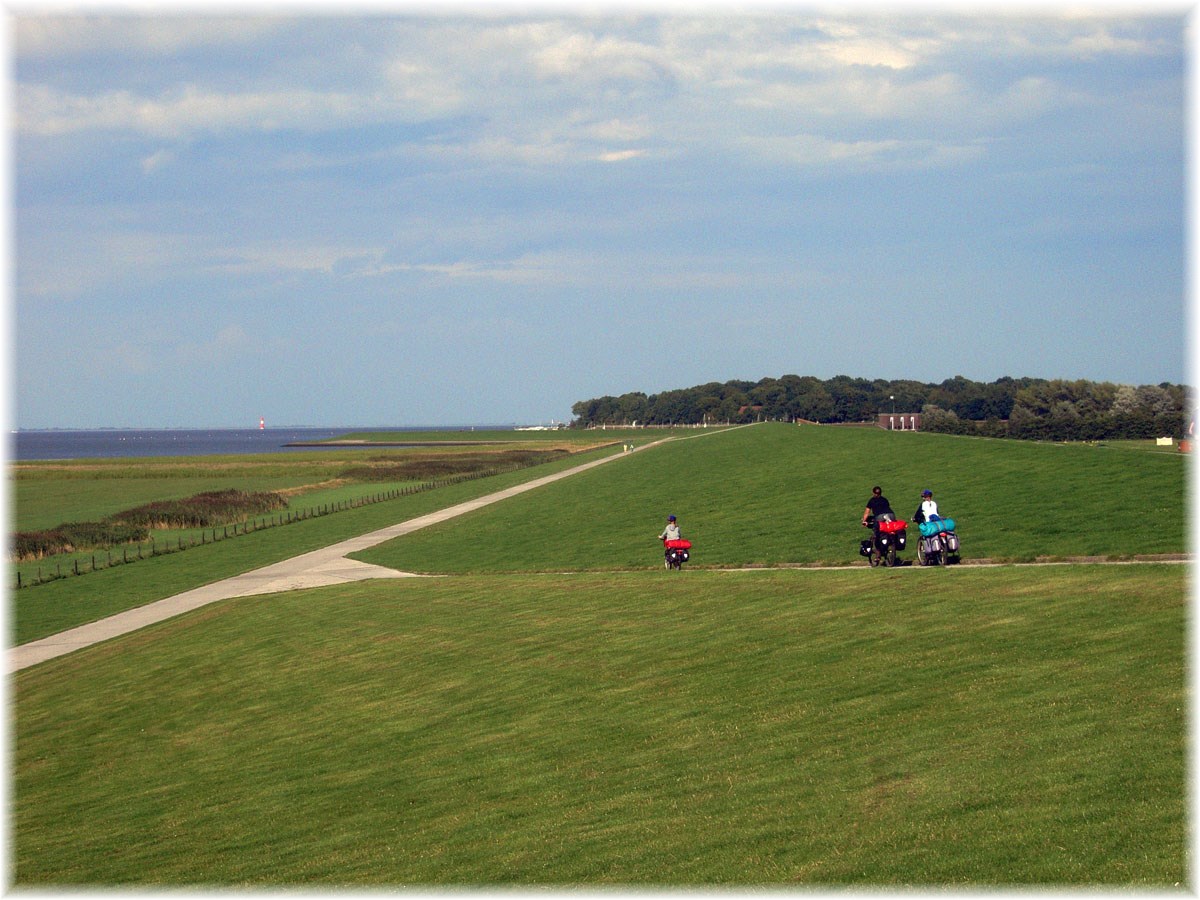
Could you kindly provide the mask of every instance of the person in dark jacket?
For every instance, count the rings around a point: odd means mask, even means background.
[[[862,525],[872,527],[876,539],[878,539],[880,522],[894,520],[895,515],[887,498],[882,495],[881,487],[876,486],[872,488],[872,496],[867,502],[862,518]]]
[[[894,519],[894,514],[889,502],[882,494],[881,487],[875,486],[872,490],[872,496],[867,502],[862,518],[863,525],[867,525],[870,518],[873,517],[878,521],[882,515],[891,515]]]

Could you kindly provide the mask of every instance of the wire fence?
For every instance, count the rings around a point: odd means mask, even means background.
[[[157,540],[152,536],[149,541],[115,548],[105,548],[83,553],[67,554],[68,558],[44,564],[25,563],[15,571],[15,586],[19,591],[65,578],[75,577],[163,555],[176,553],[277,527],[289,525],[336,513],[359,508],[465,482],[507,473],[543,463],[538,461],[531,463],[521,463],[431,480],[349,499],[252,518],[219,526],[205,528],[191,534]]]

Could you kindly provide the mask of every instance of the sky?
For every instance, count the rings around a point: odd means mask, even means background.
[[[951,6],[580,7],[486,6],[361,7],[349,13],[304,6],[188,9],[9,6],[11,427],[214,427],[375,425],[545,424],[570,420],[572,404],[597,397],[785,375],[991,382],[1001,376],[1082,379],[1132,385],[1187,382],[1187,7],[1015,6],[1005,13]]]

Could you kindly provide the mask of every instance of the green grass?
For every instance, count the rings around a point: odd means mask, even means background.
[[[613,452],[602,448],[535,467],[448,486],[322,517],[277,527],[175,553],[148,558],[75,577],[71,576],[12,592],[10,627],[14,643],[23,643],[224,578],[236,575],[445,507],[542,476]],[[37,563],[20,566],[23,571],[36,570]],[[334,499],[334,493],[316,496]]]
[[[572,439],[550,442],[548,437],[507,440],[503,446],[380,448],[355,447],[297,451],[290,453],[33,461],[16,462],[9,466],[12,509],[11,529],[19,531],[53,527],[65,521],[97,520],[142,503],[187,497],[201,492],[231,488],[248,491],[302,491],[305,496],[342,477],[347,470],[366,465],[382,467],[436,457],[456,458],[482,450],[486,454],[512,453],[524,449],[542,452],[559,447],[580,452],[623,441],[611,432],[577,432]],[[417,443],[454,437],[444,433],[418,433]],[[460,441],[472,436],[472,432],[457,436]],[[484,432],[480,439],[496,437]],[[360,494],[364,489],[360,483],[356,488]]]
[[[861,563],[856,547],[866,532],[858,522],[872,485],[881,484],[899,516],[910,518],[918,505],[922,488],[931,487],[943,513],[956,519],[964,558],[1010,560],[1076,556],[1126,557],[1138,554],[1173,554],[1185,551],[1185,460],[1180,456],[1088,445],[1059,445],[832,427],[801,427],[771,424],[677,440],[478,513],[471,518],[466,541],[463,521],[451,522],[359,554],[359,559],[404,570],[425,572],[562,571],[633,569],[662,564],[658,536],[668,513],[678,514],[685,536],[693,541],[692,566]]]
[[[181,499],[201,492],[228,489],[251,491],[276,490],[293,487],[304,482],[298,478],[280,479],[207,475],[189,480],[155,478],[59,479],[19,479],[12,482],[14,504],[9,526],[15,531],[28,531],[52,528],[66,521],[98,521],[119,511],[141,504],[167,499]]]
[[[668,511],[679,515],[686,535],[695,542],[691,567],[862,562],[855,548],[865,532],[857,523],[871,484],[881,483],[901,515],[911,515],[923,486],[932,486],[944,511],[958,521],[964,558],[1031,559],[1037,556],[1122,555],[1184,552],[1184,460],[1177,456],[1083,445],[1059,446],[846,428],[763,425],[720,433],[692,431],[662,446],[634,451],[611,464],[358,555],[360,559],[408,571],[438,572],[595,571],[634,570],[661,566],[661,549],[656,539]],[[214,545],[16,591],[15,638],[23,642],[403,520],[613,451],[609,448],[525,470],[250,535]],[[249,465],[280,475],[301,464],[309,478],[328,472],[331,461],[290,458],[277,463],[241,458],[226,459],[228,466]],[[143,461],[183,483],[204,465],[182,461]],[[305,496],[312,503],[361,488],[343,486]],[[36,574],[37,563],[21,566],[27,580]]]
[[[13,531],[28,533],[52,529],[68,523],[99,522],[144,504],[176,501],[211,491],[278,492],[288,500],[287,512],[261,521],[281,521],[310,516],[314,510],[360,504],[364,500],[449,479],[509,471],[514,467],[546,464],[559,454],[586,452],[617,442],[596,432],[580,433],[571,441],[506,440],[501,444],[436,445],[400,448],[341,448],[296,453],[22,462],[10,466]],[[216,524],[226,526],[218,535],[205,528],[162,525],[140,543],[89,544],[38,558],[29,554],[14,563],[9,578],[26,586],[143,557],[155,547],[180,549],[213,540],[251,518],[243,515]],[[76,527],[69,530],[76,534],[99,533],[98,528]]]
[[[495,442],[507,444],[551,445],[571,447],[587,447],[603,442],[633,442],[639,445],[661,438],[691,432],[685,428],[610,428],[602,429],[574,430],[570,429],[538,431],[492,430],[425,431],[415,432],[361,432],[342,435],[320,443],[335,443],[341,441],[426,443],[467,442]]]
[[[942,436],[768,425],[672,441],[362,555],[388,565],[475,574],[376,582],[226,601],[13,675],[11,853],[14,887],[392,885],[1165,887],[1188,884],[1185,667],[1187,566],[1161,564],[869,570],[855,554],[859,515],[871,483],[881,483],[903,516],[926,485],[958,521],[967,557],[1183,552],[1184,460],[1140,447],[1035,445]],[[579,456],[14,593],[16,639],[21,642],[573,465]],[[655,536],[672,511],[698,546],[688,571],[665,573]],[[854,570],[708,570],[704,567],[815,562],[859,562]]]
[[[1143,565],[887,571],[768,571],[486,576],[370,583],[225,602],[15,675],[12,845],[15,886],[186,885],[777,885],[1169,886],[1186,881],[1185,678],[1185,568]]]

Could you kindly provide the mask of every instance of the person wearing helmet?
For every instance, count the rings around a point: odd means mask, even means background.
[[[880,486],[874,486],[872,490],[872,496],[867,502],[862,517],[862,524],[867,526],[872,517],[876,522],[886,520],[885,516],[894,518],[894,514],[889,502],[882,494]]]
[[[931,490],[927,489],[922,492],[922,497],[921,502],[913,518],[914,522],[919,523],[935,520],[939,518],[938,507]]]
[[[664,542],[664,549],[665,565],[667,569],[671,569],[673,560],[672,553],[683,553],[683,559],[687,559],[686,550],[677,551],[668,546],[668,542],[681,540],[682,537],[681,530],[678,525],[676,516],[672,514],[668,516],[667,523],[662,533],[660,534],[659,539]],[[676,569],[680,565],[676,563]]]
[[[676,516],[672,514],[668,516],[666,527],[659,537],[660,540],[676,540],[681,539],[681,531],[678,525]]]
[[[875,485],[872,489],[872,495],[865,506],[862,518],[862,524],[872,528],[874,538],[878,542],[880,530],[879,526],[882,522],[894,520],[895,515],[887,498],[883,496],[881,487]]]

